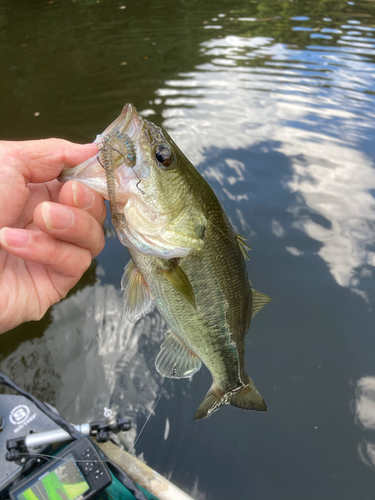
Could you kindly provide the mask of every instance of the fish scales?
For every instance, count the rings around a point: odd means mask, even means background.
[[[192,315],[192,307],[180,294],[176,294],[174,288],[167,279],[161,276],[159,280],[151,281],[150,276],[158,272],[163,263],[158,258],[145,256],[138,252],[130,252],[137,268],[149,283],[150,292],[156,298],[156,305],[173,333],[180,336],[197,355],[215,376],[215,382],[225,393],[230,388],[241,386],[240,379],[244,356],[244,343],[240,333],[249,326],[250,319],[246,299],[250,293],[250,287],[247,280],[240,281],[242,269],[236,269],[235,265],[229,266],[222,254],[215,255],[215,241],[219,240],[216,228],[210,224],[204,240],[211,242],[210,250],[204,249],[183,259],[180,265],[189,280],[191,279],[196,303],[196,309]],[[232,293],[226,293],[226,284],[231,281],[236,281],[237,285]],[[228,259],[237,250],[228,241],[227,255]],[[221,275],[221,279],[217,278],[218,272],[225,265],[225,273]],[[197,274],[197,280],[191,278]],[[176,310],[180,311],[178,315],[174,314]]]
[[[199,370],[203,362],[211,373],[214,382],[194,416],[197,420],[208,416],[226,403],[245,409],[266,411],[265,403],[245,369],[245,339],[252,317],[272,298],[254,290],[247,276],[245,260],[249,248],[243,237],[236,234],[213,190],[163,130],[140,116],[131,104],[125,106],[122,113],[97,140],[100,146],[113,133],[125,134],[136,159],[136,164],[132,166],[118,158],[116,168],[106,178],[112,180],[116,177],[115,189],[116,207],[122,218],[116,217],[113,221],[120,240],[128,249],[132,260],[127,264],[121,284],[124,290],[124,313],[133,322],[146,314],[156,306],[169,328],[169,332],[156,359],[156,368],[164,376],[176,378],[190,377]],[[109,191],[105,175],[98,168],[97,161],[91,160],[62,174],[63,179],[75,178],[92,187],[105,196]],[[124,155],[121,140],[118,144],[120,156]]]

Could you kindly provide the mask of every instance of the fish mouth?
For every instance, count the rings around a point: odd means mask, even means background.
[[[58,179],[61,182],[66,182],[70,180],[77,180],[98,192],[104,198],[108,199],[107,182],[104,168],[102,164],[100,151],[107,135],[116,132],[126,135],[133,144],[136,155],[136,163],[131,169],[126,165],[125,161],[115,170],[114,174],[116,182],[116,201],[121,202],[126,202],[128,198],[128,190],[132,191],[134,187],[133,184],[139,182],[139,180],[147,174],[142,167],[142,157],[141,140],[142,133],[146,125],[144,120],[138,113],[136,109],[130,102],[124,105],[120,115],[105,129],[103,133],[98,135],[94,142],[98,147],[98,153],[92,157],[75,167],[63,169]]]
[[[124,105],[121,113],[116,120],[115,120],[107,127],[103,133],[97,136],[96,142],[106,135],[111,132],[117,131],[125,133],[134,141],[135,136],[139,134],[139,129],[142,128],[144,120],[138,113],[136,109],[130,102]]]

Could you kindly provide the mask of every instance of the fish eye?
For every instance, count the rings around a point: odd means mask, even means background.
[[[165,167],[169,167],[172,163],[172,154],[170,149],[167,145],[163,144],[161,144],[156,147],[154,151],[154,155],[156,159],[159,163]]]

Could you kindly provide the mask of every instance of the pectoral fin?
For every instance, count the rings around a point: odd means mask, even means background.
[[[169,260],[170,265],[167,269],[163,268],[161,270],[162,274],[166,277],[172,286],[194,307],[195,305],[195,300],[194,291],[190,282],[188,278],[184,272],[174,259]]]
[[[155,361],[155,365],[158,372],[162,375],[171,378],[188,378],[198,371],[201,367],[202,363],[199,357],[183,343],[181,339],[171,332],[161,345],[160,351]]]
[[[273,298],[258,291],[253,288],[251,289],[252,295],[252,318],[267,304],[272,300],[273,300]]]
[[[124,314],[129,321],[133,322],[150,312],[153,308],[153,299],[149,291],[148,286],[142,275],[135,266],[131,259],[125,268],[125,270],[121,282],[121,286],[124,291]]]

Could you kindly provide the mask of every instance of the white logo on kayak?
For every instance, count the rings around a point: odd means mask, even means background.
[[[18,426],[14,429],[14,433],[18,433],[21,429],[27,425],[36,418],[36,412],[30,416],[30,410],[28,406],[24,405],[19,405],[14,408],[10,411],[9,419],[12,424]]]
[[[21,424],[27,420],[29,418],[30,414],[30,409],[25,405],[19,405],[17,406],[11,410],[10,415],[10,422],[15,425],[17,425]]]

